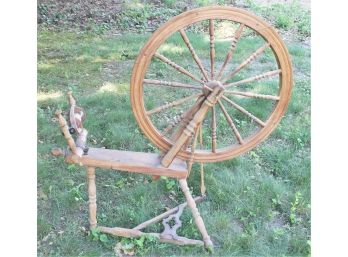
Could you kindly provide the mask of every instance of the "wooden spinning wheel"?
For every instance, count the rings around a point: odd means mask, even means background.
[[[86,147],[88,130],[82,126],[87,113],[81,108],[76,106],[76,102],[71,93],[68,94],[70,104],[69,121],[70,129],[60,110],[56,112],[59,124],[69,147],[66,151],[55,149],[51,152],[56,156],[65,155],[67,162],[79,164],[86,167],[88,180],[89,216],[90,227],[112,235],[126,237],[152,236],[163,242],[181,245],[204,245],[208,250],[213,250],[213,244],[198,210],[196,204],[204,199],[205,191],[203,171],[203,163],[220,161],[232,158],[249,150],[254,147],[269,135],[279,122],[289,102],[292,85],[292,71],[290,59],[286,47],[275,31],[261,19],[243,10],[230,7],[205,7],[186,12],[171,19],[155,32],[142,49],[135,63],[131,80],[131,104],[138,124],[148,138],[161,150],[163,154],[145,153]],[[155,177],[166,176],[178,180],[186,202],[132,228],[106,227],[97,225],[97,214],[95,168],[141,173]],[[202,240],[191,239],[177,235],[176,231],[181,225],[180,216],[186,206],[190,208],[196,225],[202,236]],[[193,162],[201,162],[201,196],[193,199],[186,180]],[[149,225],[162,220],[165,231],[161,233],[147,233],[140,231]],[[191,55],[192,61],[187,60]],[[76,135],[75,141],[72,134]]]
[[[208,139],[210,146],[205,149],[197,149],[192,159],[196,162],[216,162],[232,158],[253,148],[270,134],[282,118],[289,101],[292,85],[292,69],[290,59],[286,47],[274,29],[261,19],[243,10],[231,7],[205,7],[186,12],[171,19],[156,31],[141,50],[134,67],[131,82],[131,99],[133,111],[140,127],[151,142],[165,152],[169,150],[192,116],[198,109],[203,100],[211,90],[214,83],[222,83],[224,91],[221,97],[211,109],[210,117],[202,121],[202,127],[210,128]],[[161,46],[174,35],[179,34],[184,45],[188,50],[186,54],[192,55],[192,65],[185,65],[189,67],[195,65],[196,70],[191,71],[167,57],[161,51]],[[193,26],[199,23],[205,25],[208,39],[208,48],[210,60],[204,63],[190,41],[187,31]],[[256,38],[263,40],[261,45],[248,54],[246,58],[232,68],[227,67],[233,60],[235,52],[239,46],[238,41],[242,39],[246,30]],[[234,32],[229,40],[229,48],[221,49],[225,57],[219,63],[215,62],[217,57],[216,26],[223,21],[227,21],[234,25]],[[244,75],[234,82],[233,79],[244,70],[249,68],[253,62],[264,54],[268,49],[274,57],[275,68],[255,75]],[[149,93],[158,98],[163,91],[158,91],[161,86],[178,93],[173,99],[151,109],[146,109],[146,99],[144,95],[148,87],[157,88]],[[170,80],[165,78],[148,78],[151,63],[158,61],[164,63],[171,72],[181,74],[181,80]],[[272,102],[272,106],[262,120],[246,108],[237,103],[236,99],[242,97],[251,100],[254,105],[266,101]],[[229,144],[220,148],[216,109],[220,109],[221,113],[231,129],[230,137],[237,139]],[[232,107],[246,117],[248,121],[256,124],[257,128],[242,135],[234,118],[227,110],[227,105]],[[176,108],[190,101],[192,103],[178,113],[161,128],[152,117],[170,108]],[[249,84],[271,78],[276,81],[273,85],[273,94],[264,94],[256,92],[251,87],[248,91],[242,88]],[[191,140],[191,147],[182,147],[176,155],[188,161],[192,157],[193,140]],[[190,95],[180,96],[180,90],[191,91]],[[167,135],[169,130],[174,131],[172,135]]]

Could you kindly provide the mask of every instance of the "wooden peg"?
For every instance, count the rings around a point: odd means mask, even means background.
[[[68,128],[66,121],[62,115],[62,111],[61,110],[57,110],[55,114],[56,114],[61,130],[62,131],[64,136],[67,141],[68,145],[71,150],[73,154],[78,154],[77,148],[75,144],[74,140],[71,135]]]

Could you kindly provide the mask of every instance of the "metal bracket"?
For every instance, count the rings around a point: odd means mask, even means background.
[[[162,233],[161,232],[161,236],[173,238],[171,239],[178,239],[181,237],[177,235],[176,230],[181,227],[182,223],[180,219],[181,214],[182,216],[183,209],[186,207],[182,205],[179,205],[178,207],[178,211],[174,214],[171,215],[164,219],[163,219],[162,223],[164,227],[164,229]],[[171,221],[175,222],[173,223],[175,224],[171,224]]]

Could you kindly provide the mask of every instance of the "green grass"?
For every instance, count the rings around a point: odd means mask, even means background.
[[[291,31],[294,36],[300,39],[304,39],[311,36],[311,11],[301,5],[299,0],[295,0],[290,1],[287,3],[275,3],[265,6],[261,6],[257,4],[250,0],[250,9],[258,15],[262,16],[269,22],[274,26],[279,29],[285,31]]]
[[[129,99],[129,81],[134,60],[149,35],[98,36],[93,34],[44,31],[39,31],[38,36],[38,220],[38,256],[114,256],[113,246],[119,241],[124,245],[134,244],[138,255],[171,256],[209,256],[203,248],[191,247],[179,247],[146,240],[142,245],[140,241],[102,236],[99,232],[89,233],[85,171],[83,167],[65,164],[62,158],[53,158],[49,152],[52,147],[66,145],[54,117],[55,110],[59,108],[66,110],[68,106],[65,94],[67,90],[72,89],[79,103],[87,112],[85,126],[89,132],[88,142],[90,146],[136,151],[158,151],[142,134],[133,116]],[[215,246],[215,256],[308,256],[310,252],[310,49],[300,43],[288,43],[294,67],[295,83],[289,108],[281,123],[268,139],[250,152],[232,160],[206,165],[206,184],[208,191],[208,199],[198,206]],[[177,183],[167,179],[152,182],[150,177],[106,170],[97,170],[98,206],[98,219],[100,223],[109,226],[131,227],[164,211],[166,207],[173,207],[184,200]],[[177,38],[173,38],[175,50],[171,44],[163,50],[167,56],[194,71],[190,55]],[[242,41],[231,68],[260,45],[258,41],[247,38]],[[178,231],[182,235],[193,238],[199,238],[199,233],[193,224],[190,212],[186,210],[182,217],[184,226]],[[209,62],[202,49],[210,45],[206,39],[189,34],[192,43],[204,62]],[[199,167],[195,165],[188,181],[194,195],[199,195]],[[259,71],[267,69],[272,61],[271,55],[267,54],[255,64]],[[153,68],[174,79],[175,75],[158,62]],[[144,231],[161,231],[161,224],[156,224]],[[229,43],[222,41],[217,43],[217,49],[223,49]],[[151,99],[153,108],[165,100]],[[228,136],[228,128],[226,123],[219,128]],[[217,53],[217,58],[220,63],[224,54]]]

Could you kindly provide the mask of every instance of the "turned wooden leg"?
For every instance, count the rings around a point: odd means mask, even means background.
[[[192,212],[193,217],[196,224],[199,230],[202,235],[205,246],[208,250],[212,251],[213,249],[213,244],[207,232],[202,218],[196,206],[196,204],[190,192],[189,191],[188,185],[186,179],[179,179],[179,182],[181,189],[186,197],[187,203]]]
[[[89,219],[90,229],[95,228],[96,228],[97,224],[96,214],[97,210],[96,197],[96,193],[95,174],[95,168],[93,167],[87,167],[87,171],[88,189],[88,194],[89,202],[88,200],[89,206]]]

